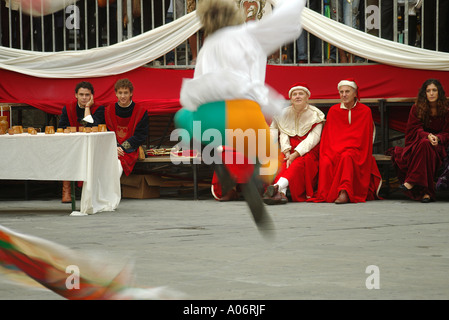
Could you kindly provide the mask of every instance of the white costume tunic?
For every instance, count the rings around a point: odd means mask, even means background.
[[[285,105],[285,99],[274,90],[265,85],[265,80],[267,56],[284,44],[290,42],[299,37],[302,29],[301,24],[301,13],[305,4],[305,0],[281,0],[271,14],[258,21],[251,21],[245,24],[223,28],[210,35],[206,38],[198,56],[193,79],[184,80],[181,91],[180,100],[182,106],[191,111],[195,111],[201,105],[208,102],[236,99],[248,99],[257,102],[266,116],[271,116],[280,112]]]
[[[293,161],[287,169],[287,162],[283,163],[274,182],[279,186],[279,191],[285,193],[288,186],[289,187],[292,200],[295,202],[305,201],[312,197],[318,180],[319,150],[319,144],[325,116],[319,109],[308,104],[305,109],[298,113],[291,105],[283,110],[282,114],[274,118],[270,128],[275,129],[273,133],[279,134],[279,140],[282,152],[291,151],[292,145],[300,156]]]

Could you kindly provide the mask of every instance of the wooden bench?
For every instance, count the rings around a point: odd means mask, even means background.
[[[383,153],[388,149],[390,142],[403,138],[404,135],[390,139],[390,108],[400,106],[411,107],[415,101],[415,97],[398,97],[396,98],[371,98],[361,99],[360,102],[368,106],[373,108],[377,107],[379,112],[380,122],[380,139],[376,143],[376,145],[379,145],[380,152]],[[309,103],[321,109],[330,108],[332,105],[340,103],[342,101],[339,99],[310,99]],[[408,119],[404,119],[405,122]]]
[[[170,134],[175,129],[173,121],[174,114],[163,114],[161,115],[153,115],[149,117],[150,124],[149,135],[147,141],[147,147],[156,149],[173,147],[178,141],[170,141]],[[143,160],[138,161],[136,164],[137,168],[143,171],[153,171],[160,168],[153,165],[161,164],[163,166],[175,166],[172,161],[169,155],[162,156],[148,156]],[[390,156],[377,153],[373,155],[380,169],[386,188],[386,193],[389,194],[390,190],[390,169],[392,164]],[[198,199],[198,168],[202,160],[188,157],[180,157],[176,159],[180,161],[185,165],[191,165],[192,171],[194,195],[194,199]],[[320,107],[329,107],[340,101],[335,99],[321,100],[309,100],[310,104]],[[379,99],[362,99],[361,102],[370,106],[379,106]],[[383,140],[384,129],[382,127],[381,138]],[[386,147],[383,145],[382,151]]]
[[[391,163],[391,159],[392,157],[387,155],[379,154],[373,154],[374,157],[377,163],[386,164],[387,164]]]
[[[162,114],[160,115],[153,115],[149,116],[149,131],[146,145],[148,149],[153,148],[158,149],[162,147],[171,147],[173,146],[178,142],[174,141],[170,141],[170,136],[171,132],[175,129],[173,119],[175,114]]]
[[[147,149],[153,149],[170,148],[179,142],[177,141],[170,141],[170,135],[175,128],[173,119],[175,114],[171,114],[149,115],[149,131],[146,146],[147,144]],[[152,156],[148,156],[143,160],[139,160],[136,164],[136,171],[149,172],[154,172],[167,167],[177,165],[172,162],[170,155]],[[197,200],[199,187],[198,174],[199,167],[202,159],[198,158],[185,157],[181,156],[176,158],[177,161],[181,162],[181,165],[191,166],[193,183],[194,199]]]
[[[156,171],[162,168],[160,167],[158,168],[153,166],[151,169],[150,164],[161,164],[165,166],[174,166],[179,164],[174,164],[172,158],[168,155],[164,155],[162,156],[148,156],[143,160],[139,160],[136,164],[137,168],[146,171]],[[193,183],[194,197],[195,200],[198,200],[198,168],[201,163],[200,157],[191,157],[177,156],[175,159],[181,163],[178,165],[187,165],[191,166],[192,170]]]
[[[386,195],[388,196],[390,192],[390,170],[393,164],[390,156],[385,155],[381,154],[373,154],[374,157],[381,173],[383,182],[385,182],[386,188]]]

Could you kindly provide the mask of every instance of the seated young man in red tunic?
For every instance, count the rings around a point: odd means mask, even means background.
[[[117,148],[118,158],[124,173],[128,176],[132,171],[139,155],[139,146],[146,142],[148,134],[149,124],[149,119],[146,109],[132,101],[133,91],[133,84],[127,79],[119,79],[115,85],[115,91],[118,101],[114,104],[109,105],[105,110],[105,119],[108,130],[115,132],[117,141]]]
[[[92,84],[86,81],[82,81],[75,86],[75,100],[63,107],[58,126],[58,128],[76,127],[78,132],[78,127],[90,127],[97,126],[105,123],[104,116],[104,106],[95,105],[94,100],[94,89]],[[62,202],[65,203],[71,203],[71,186],[70,181],[63,181]]]
[[[326,118],[326,122],[321,136],[320,151],[318,189],[315,196],[309,201],[320,202],[333,202],[340,204],[351,202],[357,203],[377,199],[382,180],[375,160],[372,154],[373,146],[374,125],[371,111],[369,107],[359,102],[358,87],[353,79],[341,81],[338,85],[341,103],[331,107]]]

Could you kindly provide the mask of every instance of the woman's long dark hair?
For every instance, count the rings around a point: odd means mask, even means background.
[[[445,93],[444,89],[439,80],[435,79],[427,79],[423,84],[419,91],[416,101],[417,115],[418,118],[421,119],[425,126],[428,126],[429,122],[430,113],[431,111],[429,102],[427,98],[426,92],[427,88],[430,84],[434,84],[438,88],[437,111],[437,117],[441,117],[445,116],[448,111],[448,100]]]

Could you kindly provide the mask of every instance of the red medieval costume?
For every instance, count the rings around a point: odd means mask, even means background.
[[[231,148],[227,146],[222,146],[222,153],[221,155],[222,163],[226,164],[226,167],[229,173],[234,180],[236,184],[234,192],[232,192],[231,200],[237,200],[241,191],[240,185],[246,183],[250,178],[254,170],[255,165],[250,162],[245,156]],[[215,171],[212,178],[211,187],[211,192],[214,198],[218,200],[222,201],[223,198],[222,187]],[[228,160],[232,159],[232,161]]]
[[[104,116],[104,112],[105,108],[102,104],[101,106],[93,105],[90,107],[91,117],[93,122],[88,122],[84,116],[85,112],[84,108],[79,107],[77,99],[63,107],[62,111],[58,125],[58,128],[76,127],[77,132],[80,126],[84,127],[88,127],[97,126],[105,123]],[[67,203],[72,202],[71,197],[71,186],[69,181],[63,181],[63,195],[62,202]],[[83,182],[79,181],[77,186],[81,187]]]
[[[119,106],[118,103],[110,105],[105,109],[105,119],[108,130],[115,132],[118,144],[125,152],[124,156],[118,156],[125,174],[127,176],[131,173],[138,158],[138,147],[145,142],[148,134],[148,127],[149,125],[147,111],[143,108],[133,102],[132,102],[130,106],[124,108]]]
[[[63,108],[60,120],[58,126],[58,128],[75,127],[77,128],[77,132],[80,126],[85,126],[90,127],[105,123],[104,116],[104,106],[100,106],[94,105],[90,107],[90,109],[93,121],[94,122],[90,123],[84,120],[84,109],[79,107],[77,101],[74,101],[69,104]]]
[[[274,181],[276,185],[281,177],[288,180],[288,186],[292,201],[297,202],[302,202],[313,196],[318,180],[318,174],[320,139],[322,128],[325,118],[324,114],[317,108],[308,104],[306,109],[299,113],[291,106],[285,109],[282,114],[274,119],[271,128],[279,130],[279,140],[282,153],[296,150],[300,156],[295,159],[287,169],[287,161],[283,163]]]
[[[436,174],[447,154],[446,150],[449,143],[449,113],[444,117],[434,116],[430,116],[428,126],[424,125],[421,119],[417,118],[417,109],[414,104],[410,111],[406,129],[405,142],[405,146],[401,147],[397,146],[389,149],[387,153],[392,156],[392,159],[398,174],[398,178],[402,183],[406,181],[414,185],[414,188],[406,192],[407,196],[415,200],[421,200],[424,195],[428,194],[434,201],[435,197],[435,182]],[[441,140],[437,146],[432,146],[428,138],[429,132],[435,135]]]
[[[382,183],[381,176],[374,158],[372,154],[374,125],[371,110],[368,106],[357,102],[352,109],[347,109],[343,103],[332,106],[327,114],[326,121],[321,138],[319,168],[318,189],[315,196],[311,201],[318,202],[335,202],[341,190],[346,190],[350,203],[362,202],[375,199]]]

